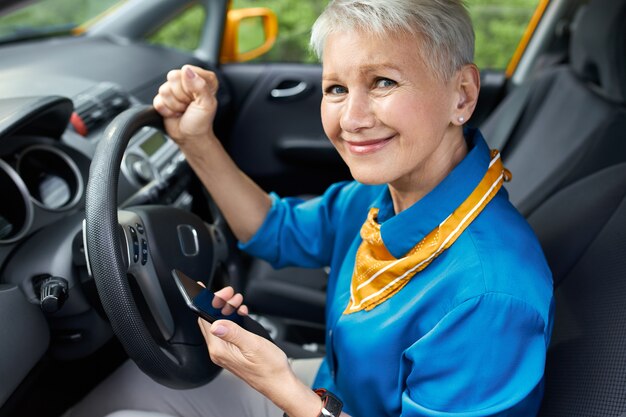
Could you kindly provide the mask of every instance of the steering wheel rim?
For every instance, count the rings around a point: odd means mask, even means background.
[[[104,309],[109,319],[114,332],[129,355],[146,374],[159,383],[174,388],[191,388],[204,384],[216,376],[220,369],[210,361],[207,349],[191,311],[181,306],[182,298],[179,294],[173,295],[167,300],[167,308],[177,310],[174,319],[179,321],[174,325],[184,330],[174,343],[156,335],[142,315],[132,291],[127,276],[132,260],[124,258],[123,245],[125,230],[119,225],[117,193],[122,158],[130,140],[141,127],[148,126],[163,130],[163,119],[150,105],[127,110],[115,118],[107,128],[96,150],[90,169],[90,174],[86,192],[85,243],[89,265]],[[204,224],[200,218],[191,218],[192,214],[186,212],[184,224],[193,224],[196,230],[201,229]],[[133,218],[151,215],[145,211],[135,210]],[[168,286],[161,274],[159,284],[149,283],[153,287]],[[149,247],[154,251],[154,234]]]

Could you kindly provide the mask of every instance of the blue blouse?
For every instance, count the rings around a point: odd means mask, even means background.
[[[391,254],[400,258],[464,201],[484,176],[490,160],[489,149],[478,131],[466,130],[469,153],[436,188],[405,211],[395,215],[387,186],[369,186],[353,182],[334,184],[322,196],[308,201],[292,198],[279,199],[273,194],[273,205],[263,225],[250,241],[240,244],[241,248],[270,262],[273,266],[330,267],[326,313],[326,356],[315,381],[315,387],[324,387],[342,399],[345,411],[355,417],[378,416],[536,416],[542,398],[544,365],[552,327],[553,306],[551,273],[535,235],[524,219],[508,201],[508,194],[502,189],[448,250],[444,252],[394,296],[372,310],[343,315],[350,298],[350,285],[356,252],[361,242],[359,231],[371,207],[378,207],[383,241]]]

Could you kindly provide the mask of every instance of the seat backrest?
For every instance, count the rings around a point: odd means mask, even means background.
[[[553,192],[574,181],[600,169],[626,160],[626,32],[623,27],[626,20],[626,0],[592,0],[580,16],[570,41],[569,62],[542,71],[529,81],[527,98],[520,117],[514,120],[515,128],[503,130],[510,133],[502,152],[503,160],[514,178],[507,186],[511,200],[524,215],[528,215]],[[511,118],[504,116],[511,111],[517,95],[527,93],[515,90],[501,104],[481,128],[488,143],[492,134],[501,129],[500,123],[510,123]]]
[[[528,219],[539,237],[554,275],[555,287],[555,312],[554,329],[546,362],[545,394],[540,417],[557,417],[623,416],[626,411],[626,163],[606,169],[566,187],[539,206]]]

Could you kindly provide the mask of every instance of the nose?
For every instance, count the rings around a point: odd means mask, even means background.
[[[354,92],[350,92],[344,104],[341,115],[340,122],[342,130],[349,132],[357,132],[360,130],[374,127],[375,123],[375,115],[370,101],[366,93]]]

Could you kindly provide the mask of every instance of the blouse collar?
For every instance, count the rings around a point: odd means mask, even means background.
[[[478,129],[466,128],[464,134],[468,147],[468,152],[464,159],[432,190],[410,207],[396,215],[394,210],[388,186],[384,190],[371,206],[379,208],[378,221],[381,226],[381,236],[386,247],[393,256],[397,258],[402,257],[431,231],[447,218],[472,192],[484,176],[490,161],[490,154],[489,149]]]

